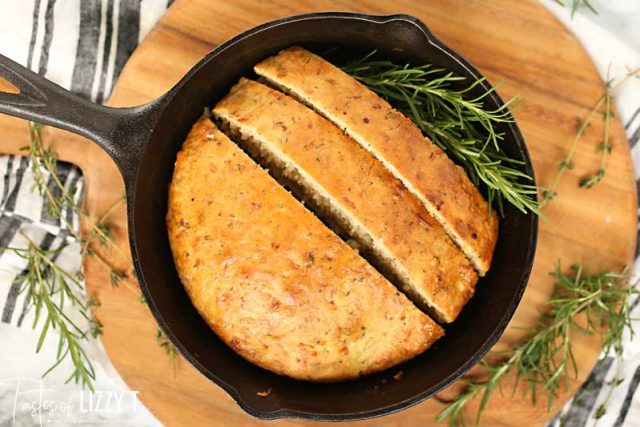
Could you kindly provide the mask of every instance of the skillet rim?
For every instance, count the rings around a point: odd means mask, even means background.
[[[321,414],[284,407],[274,410],[260,410],[246,402],[237,388],[222,380],[205,366],[187,350],[165,321],[160,309],[156,306],[146,282],[139,260],[135,227],[136,190],[141,171],[139,162],[132,180],[126,180],[127,174],[123,173],[127,187],[128,231],[133,262],[141,288],[150,310],[161,328],[187,361],[206,377],[229,394],[243,411],[256,418],[266,420],[289,418],[317,421],[356,421],[389,415],[411,407],[433,396],[454,382],[480,361],[483,356],[489,351],[502,335],[520,302],[528,283],[532,268],[537,246],[538,230],[538,217],[530,212],[525,217],[529,223],[529,233],[527,237],[527,255],[517,285],[517,290],[499,321],[497,326],[470,358],[452,373],[428,389],[409,398],[377,409],[347,413],[325,413]],[[157,119],[175,95],[207,64],[223,52],[247,38],[279,26],[308,20],[339,19],[362,21],[382,25],[395,21],[400,21],[415,26],[425,36],[425,41],[460,65],[467,74],[476,80],[485,79],[479,85],[486,91],[493,87],[476,68],[437,38],[419,18],[406,14],[377,15],[349,12],[334,12],[328,11],[288,16],[270,21],[251,28],[218,45],[189,70],[171,90],[148,105],[158,109]],[[507,125],[508,130],[514,138],[516,147],[524,161],[523,168],[527,174],[532,177],[532,185],[536,182],[532,162],[522,135],[515,121]],[[504,100],[493,90],[489,96],[497,105],[504,105]]]

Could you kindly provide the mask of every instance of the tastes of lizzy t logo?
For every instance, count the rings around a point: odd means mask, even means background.
[[[46,388],[42,379],[15,378],[6,380],[0,380],[0,411],[7,412],[12,409],[12,417],[9,423],[35,425],[57,424],[61,423],[78,424],[130,422],[136,421],[131,415],[137,413],[137,397],[138,391],[120,390],[99,390],[93,391],[61,388],[57,389]]]

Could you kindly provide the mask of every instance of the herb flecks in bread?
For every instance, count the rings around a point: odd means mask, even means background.
[[[384,272],[390,272],[402,289],[440,321],[452,322],[473,294],[477,276],[472,265],[451,241],[441,226],[412,194],[372,155],[347,136],[331,122],[289,96],[254,81],[242,79],[211,112],[225,123],[239,136],[238,141],[249,151],[257,154],[270,169],[276,168],[299,186],[313,205],[340,224],[342,229],[362,247],[369,249]]]
[[[410,119],[392,108],[388,103],[359,82],[332,64],[302,48],[292,47],[254,66],[256,73],[312,107],[337,125],[362,146],[376,156],[423,204],[440,223],[473,263],[480,275],[484,275],[489,268],[497,238],[498,219],[461,167],[457,166],[442,150],[426,138]]]
[[[444,333],[442,329],[422,312],[352,249],[327,228],[252,160],[208,119],[204,118],[195,125],[178,155],[171,185],[167,221],[171,246],[180,277],[195,307],[220,338],[244,358],[266,369],[298,379],[318,381],[339,381],[386,369],[420,354]]]

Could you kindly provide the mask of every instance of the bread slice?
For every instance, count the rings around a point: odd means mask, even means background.
[[[425,137],[412,121],[391,107],[388,103],[359,82],[332,64],[300,47],[291,47],[253,67],[255,72],[272,84],[291,94],[329,119],[361,145],[373,154],[420,200],[472,262],[482,276],[489,269],[498,233],[498,222],[497,217],[462,169],[450,160],[443,151]]]
[[[179,276],[197,310],[223,341],[249,361],[271,371],[302,380],[323,381],[345,380],[388,368],[420,354],[443,334],[443,329],[414,306],[408,299],[276,182],[208,119],[204,118],[195,124],[178,155],[170,188],[167,221],[170,242]]]
[[[374,157],[322,116],[287,95],[254,81],[242,79],[211,112],[240,136],[240,143],[267,161],[269,166],[280,170],[303,190],[308,199],[327,216],[335,218],[347,234],[359,242],[362,247],[369,248],[383,271],[390,271],[403,289],[440,321],[452,322],[473,294],[478,275],[469,261],[450,240],[439,223],[433,219],[416,198]]]

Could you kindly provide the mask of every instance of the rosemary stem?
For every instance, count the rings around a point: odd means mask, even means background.
[[[104,223],[109,216],[119,207],[123,204],[125,200],[124,197],[120,197],[115,201],[107,211],[106,210],[96,223],[100,224]]]
[[[107,236],[101,228],[95,225],[93,227],[93,231],[108,243],[110,248],[115,248],[118,253],[122,258],[127,260],[128,262],[128,258],[126,254],[116,243],[111,237]]]
[[[93,316],[90,309],[97,304],[93,297],[86,299],[83,294],[86,288],[83,281],[81,269],[74,275],[57,265],[51,257],[60,251],[69,243],[65,240],[56,249],[46,250],[39,247],[21,231],[27,242],[27,248],[4,247],[27,261],[25,273],[16,277],[13,283],[19,285],[20,292],[27,292],[26,308],[35,310],[33,329],[37,326],[42,315],[46,315],[36,347],[36,352],[40,350],[48,331],[55,328],[59,331],[58,349],[55,363],[43,373],[44,377],[61,364],[64,359],[70,359],[75,369],[66,381],[80,382],[92,391],[95,372],[90,360],[82,346],[80,341],[95,337],[102,332],[102,325]],[[91,221],[91,217],[84,213],[74,197],[75,191],[67,189],[57,173],[56,164],[58,160],[52,151],[44,146],[41,136],[42,125],[29,121],[30,146],[24,148],[31,159],[34,178],[34,187],[45,200],[47,211],[51,216],[59,220],[62,227],[71,239],[81,244],[81,255],[94,256],[98,263],[108,271],[114,285],[123,279],[128,289],[142,301],[140,290],[133,287],[129,282],[129,275],[118,271],[101,255],[92,249],[91,245],[97,240],[103,245],[116,248],[117,252],[130,263],[128,255],[117,246],[105,221],[124,201],[124,197],[118,200],[91,226],[91,234],[85,237],[81,231],[75,230],[65,213],[65,209],[71,209],[80,216],[81,220]],[[70,318],[63,311],[65,299],[78,307],[83,318],[89,321],[89,329],[84,331]],[[165,339],[161,344],[174,364],[177,353],[171,342]],[[129,274],[136,276],[131,267]],[[54,195],[59,191],[60,196]]]
[[[606,97],[606,102],[604,122],[604,134],[602,150],[602,154],[600,166],[599,170],[603,171],[606,170],[607,162],[611,151],[611,147],[609,143],[610,126],[612,111],[612,98],[611,93],[607,92]]]
[[[565,170],[571,168],[571,164],[577,147],[577,144],[582,137],[593,120],[597,112],[601,107],[605,100],[605,94],[598,99],[598,100],[593,108],[592,108],[587,117],[581,124],[577,132],[572,139],[570,145],[568,153],[564,159],[560,164],[557,172],[554,177],[552,184],[547,191],[550,196],[548,197],[543,196],[542,200],[540,203],[540,209],[545,206],[554,198],[557,193],[558,188],[564,174]]]
[[[448,154],[451,159],[464,167],[470,179],[476,186],[485,185],[484,191],[490,208],[494,207],[504,215],[504,202],[510,203],[522,212],[540,214],[538,203],[535,197],[537,190],[530,177],[521,170],[522,162],[507,157],[501,147],[504,136],[497,126],[510,123],[514,120],[509,109],[519,98],[518,94],[500,107],[492,109],[486,107],[490,96],[498,87],[483,89],[483,79],[472,82],[464,88],[458,90],[457,85],[466,79],[445,70],[433,68],[429,65],[416,66],[396,64],[390,61],[372,60],[375,51],[358,61],[344,66],[343,70],[368,87],[413,121],[426,137]]]
[[[551,186],[543,189],[542,194],[541,208],[547,205],[557,195],[557,191],[566,169],[571,169],[573,166],[573,160],[577,145],[586,132],[588,127],[593,121],[596,115],[604,104],[603,121],[603,138],[602,142],[597,149],[602,152],[599,167],[594,175],[580,180],[580,187],[586,188],[590,188],[599,183],[605,176],[607,164],[612,147],[609,141],[610,137],[611,119],[613,115],[613,93],[631,78],[636,77],[640,77],[640,67],[629,70],[624,76],[615,83],[611,80],[607,81],[605,93],[598,99],[586,118],[572,139],[570,143],[568,154],[558,165],[558,169],[552,181]]]
[[[553,274],[557,278],[554,292],[548,303],[550,310],[543,315],[543,321],[522,344],[514,346],[501,361],[491,364],[484,359],[481,363],[487,375],[483,381],[466,381],[466,389],[446,406],[437,417],[438,422],[448,418],[450,425],[464,425],[464,409],[471,400],[482,394],[476,417],[476,424],[496,385],[513,369],[516,373],[515,392],[521,380],[526,383],[525,394],[529,394],[535,405],[538,393],[547,394],[547,405],[550,410],[561,386],[569,387],[571,376],[577,375],[578,367],[574,357],[571,342],[574,331],[590,334],[597,331],[603,333],[601,348],[606,355],[612,348],[617,354],[622,351],[622,338],[625,331],[632,333],[629,306],[629,297],[638,293],[633,285],[629,285],[627,272],[620,274],[605,272],[595,275],[584,275],[581,267],[572,267],[573,278],[561,274],[559,266]],[[578,323],[575,316],[585,314],[585,327]]]

